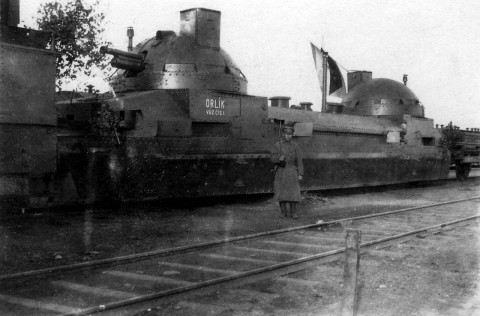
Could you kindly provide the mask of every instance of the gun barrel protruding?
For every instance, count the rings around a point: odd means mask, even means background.
[[[105,54],[109,54],[115,57],[111,61],[111,66],[121,69],[137,72],[143,71],[145,68],[144,62],[145,55],[122,51],[121,50],[109,48],[108,46],[102,46],[100,49],[100,53]]]

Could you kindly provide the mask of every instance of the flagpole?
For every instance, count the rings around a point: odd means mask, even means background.
[[[323,70],[323,74],[322,97],[322,106],[321,111],[322,113],[326,113],[327,95],[327,67],[328,52],[323,52],[322,56]]]

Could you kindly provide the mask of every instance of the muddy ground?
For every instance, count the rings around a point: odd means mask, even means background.
[[[471,178],[464,182],[446,181],[406,186],[395,186],[366,189],[331,191],[305,194],[300,207],[300,220],[278,218],[278,207],[268,195],[225,199],[196,200],[129,206],[122,205],[106,208],[47,210],[33,210],[24,214],[0,215],[0,275],[18,272],[178,246],[193,243],[312,223],[385,211],[423,204],[428,204],[480,195],[480,178]],[[466,299],[478,299],[479,255],[474,249],[478,249],[478,235],[466,240],[473,248],[464,248],[453,245],[445,249],[443,245],[419,252],[414,250],[412,255],[397,262],[379,258],[382,263],[372,270],[364,270],[365,289],[370,289],[369,297],[375,294],[377,299],[369,300],[371,315],[380,315],[386,311],[382,306],[394,306],[390,304],[404,304],[412,307],[387,315],[456,315],[441,309],[443,302],[462,302]],[[251,314],[262,315],[290,314],[305,315],[316,314],[312,300],[307,300],[308,307],[296,302],[293,309],[270,307],[264,311],[255,309]],[[478,201],[457,205],[459,211],[464,207],[478,207]],[[436,268],[433,274],[431,266]]]

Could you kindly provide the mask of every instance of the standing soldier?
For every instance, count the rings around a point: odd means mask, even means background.
[[[405,137],[407,130],[407,121],[405,117],[401,125],[400,138],[400,142],[406,144],[407,144],[407,139],[406,141]]]
[[[271,156],[272,161],[275,163],[276,167],[275,181],[274,183],[275,195],[279,202],[281,212],[280,217],[288,217],[290,216],[295,219],[298,219],[297,208],[297,203],[301,201],[299,180],[303,180],[303,169],[302,154],[299,145],[292,140],[294,129],[291,125],[286,125],[282,128],[283,136],[276,144]],[[290,204],[289,212],[287,212],[287,203]]]

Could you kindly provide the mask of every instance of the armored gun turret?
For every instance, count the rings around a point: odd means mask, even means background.
[[[102,46],[99,51],[103,54],[109,54],[115,56],[111,61],[111,65],[116,68],[126,70],[132,75],[134,75],[144,70],[145,69],[145,65],[144,61],[145,55],[126,52],[116,49],[109,48],[108,46]]]
[[[348,81],[349,91],[342,101],[344,114],[360,115],[364,116],[367,115],[385,117],[403,117],[403,115],[408,115],[420,118],[424,118],[424,108],[417,97],[405,84],[389,79],[382,78],[372,79],[372,73],[367,71],[357,71],[348,73]]]
[[[243,94],[247,94],[247,79],[231,58],[220,46],[220,12],[201,8],[180,11],[180,32],[178,36],[172,31],[158,31],[154,37],[145,40],[140,43],[129,53],[104,47],[101,52],[113,55],[112,66],[122,69],[110,82],[115,92],[129,91],[133,90],[137,91],[155,89],[194,89],[211,90]]]

